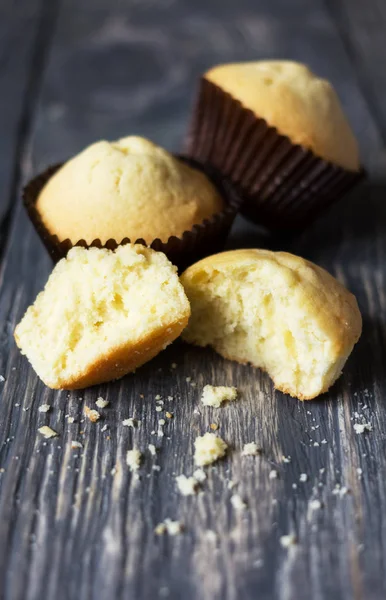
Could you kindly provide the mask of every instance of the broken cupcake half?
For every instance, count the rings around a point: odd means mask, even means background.
[[[15,341],[39,376],[48,387],[56,389],[78,389],[119,378],[147,362],[178,337],[188,322],[190,311],[190,305],[177,274],[177,270],[164,254],[138,244],[126,244],[113,251],[106,249],[74,247],[54,268],[44,289],[29,308],[15,330]]]
[[[183,273],[181,280],[191,305],[192,314],[189,323],[182,336],[186,341],[201,346],[211,346],[224,357],[243,363],[249,363],[266,371],[272,379],[277,389],[301,400],[312,399],[328,390],[340,375],[343,367],[361,333],[362,319],[355,297],[331,275],[321,268],[299,257],[287,253],[248,249],[225,252],[206,258],[191,266]]]

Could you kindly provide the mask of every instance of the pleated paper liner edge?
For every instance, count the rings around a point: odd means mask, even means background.
[[[204,172],[215,186],[225,203],[224,209],[199,224],[194,225],[191,230],[185,231],[181,237],[170,236],[167,242],[163,242],[158,238],[147,244],[141,237],[134,242],[150,247],[155,250],[164,252],[168,257],[181,271],[198,260],[207,256],[223,250],[235,217],[239,210],[242,203],[242,197],[234,186],[212,166],[204,165],[192,158],[177,154],[174,156],[192,167]],[[36,203],[40,193],[47,182],[64,163],[60,163],[49,167],[29,181],[23,190],[23,202],[32,223],[53,261],[57,262],[67,254],[72,247],[76,246],[106,248],[112,250],[131,241],[128,237],[120,241],[110,239],[102,245],[100,239],[94,239],[89,245],[83,238],[73,242],[68,239],[60,241],[57,236],[50,233],[44,224],[36,208]]]
[[[288,137],[280,134],[276,128],[269,126],[265,120],[258,117],[230,95],[208,80],[201,78],[184,151],[185,155],[212,166],[233,183],[244,197],[241,213],[254,222],[274,230],[302,230],[367,176],[363,168],[357,172],[352,172],[320,158],[311,151],[300,145],[292,143]]]

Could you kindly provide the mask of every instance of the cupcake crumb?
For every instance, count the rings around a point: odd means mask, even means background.
[[[54,430],[48,426],[43,426],[39,428],[38,431],[44,438],[48,439],[59,436],[58,435],[58,433]]]
[[[96,405],[100,408],[102,409],[107,407],[109,405],[109,401],[106,400],[102,397],[98,397],[97,402],[96,400]]]
[[[91,409],[87,406],[85,406],[84,409],[84,413],[89,420],[93,423],[97,422],[100,418],[101,417],[100,413],[96,410],[95,409]]]

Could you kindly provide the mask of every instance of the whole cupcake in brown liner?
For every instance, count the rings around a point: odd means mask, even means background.
[[[97,142],[66,163],[50,167],[27,184],[22,195],[30,218],[53,260],[57,262],[74,246],[115,248],[130,241],[142,244],[163,252],[181,269],[197,260],[223,248],[233,221],[241,204],[241,196],[229,182],[212,167],[183,156],[174,156],[145,139],[136,137],[128,137],[113,143]]]
[[[264,61],[258,62],[223,65],[209,70],[201,79],[185,150],[187,155],[206,164],[210,164],[231,180],[246,198],[241,212],[255,222],[273,229],[286,230],[302,229],[364,178],[365,172],[360,166],[358,145],[346,119],[335,91],[327,81],[318,78],[304,65],[287,61]]]

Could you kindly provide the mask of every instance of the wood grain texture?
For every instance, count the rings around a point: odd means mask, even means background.
[[[51,34],[52,16],[55,2],[46,10],[38,0],[29,2],[4,0],[0,5],[0,85],[1,95],[0,128],[0,184],[2,192],[0,196],[0,251],[6,241],[11,215],[14,208],[17,191],[21,176],[21,167],[28,160],[26,151],[34,107],[46,56],[46,46]]]
[[[301,403],[274,391],[268,378],[253,368],[228,362],[213,353],[176,343],[147,365],[118,382],[79,392],[52,392],[41,383],[16,348],[12,338],[13,328],[46,280],[52,266],[17,201],[3,260],[0,293],[0,373],[6,378],[0,385],[0,594],[7,600],[138,598],[235,599],[380,599],[386,594],[386,486],[384,477],[386,436],[385,392],[386,310],[385,281],[386,231],[385,182],[377,181],[350,196],[297,240],[266,238],[240,218],[228,246],[265,246],[295,251],[328,268],[356,294],[364,317],[364,333],[339,382],[321,400]],[[171,149],[178,149],[184,134],[196,76],[216,62],[282,56],[305,61],[335,83],[360,140],[366,167],[376,175],[383,150],[381,131],[358,84],[357,75],[329,12],[319,0],[256,2],[187,1],[111,3],[100,0],[63,0],[56,19],[56,7],[48,17],[52,27],[43,30],[45,64],[33,96],[39,99],[16,163],[8,163],[7,176],[19,167],[24,181],[47,165],[64,159],[95,139],[138,132]],[[208,470],[208,478],[197,497],[182,498],[176,490],[175,475],[193,473],[193,441],[214,422],[220,423],[219,433],[231,446],[227,458]],[[220,410],[201,407],[199,400],[204,384],[237,385],[241,399]],[[186,532],[177,537],[154,536],[154,527],[166,517],[182,520]],[[125,464],[126,450],[136,446],[145,454],[138,482]],[[94,407],[99,395],[111,402],[96,425],[83,418],[84,405]],[[164,425],[164,438],[153,433],[164,414],[155,411],[157,393],[165,400],[165,408],[175,416]],[[255,440],[263,449],[262,457],[241,457],[242,444]],[[229,501],[236,490],[246,501],[249,509],[238,514]],[[36,430],[45,423],[58,432],[59,437],[45,441]],[[299,542],[288,549],[281,547],[280,536],[294,532]],[[357,436],[353,422],[370,422],[374,431]],[[137,429],[125,427],[121,421],[131,415],[142,421]],[[44,402],[52,406],[48,414],[37,411]],[[157,457],[150,456],[148,443],[157,445]],[[335,493],[337,484],[348,487],[349,493]],[[15,144],[15,133],[9,131],[7,144]],[[82,443],[82,449],[71,449],[73,439]],[[278,479],[269,479],[272,468],[278,471]],[[313,509],[315,498],[322,502],[321,509]],[[299,482],[301,472],[308,474],[307,482]],[[31,161],[20,160],[26,151]],[[14,120],[21,110],[15,105]]]
[[[378,163],[380,172],[384,174],[386,134],[386,110],[384,99],[386,88],[386,72],[381,68],[382,58],[384,51],[384,41],[386,25],[386,4],[381,0],[374,0],[365,7],[362,3],[345,0],[339,0],[335,2],[331,0],[326,0],[327,5],[336,22],[340,35],[352,62],[355,67],[358,83],[369,105],[383,139],[383,150],[379,155]]]

